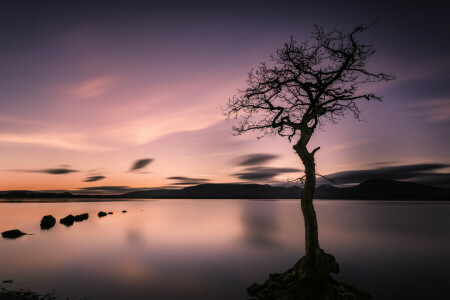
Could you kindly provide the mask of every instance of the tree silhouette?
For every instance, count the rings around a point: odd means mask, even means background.
[[[258,131],[261,137],[278,135],[296,141],[293,147],[304,165],[305,174],[301,179],[305,181],[301,197],[301,206],[305,227],[305,246],[306,254],[294,268],[297,284],[301,285],[298,280],[317,282],[325,282],[330,279],[329,272],[338,270],[338,266],[331,255],[325,253],[319,245],[317,220],[313,202],[316,183],[315,154],[321,147],[309,151],[307,147],[314,132],[328,122],[334,123],[349,113],[359,120],[360,114],[357,104],[360,100],[381,101],[381,97],[371,93],[360,92],[360,85],[391,80],[395,77],[382,73],[372,73],[366,69],[368,60],[375,52],[373,46],[362,43],[356,37],[370,26],[359,26],[347,33],[336,29],[326,32],[319,26],[315,26],[311,41],[297,42],[293,37],[271,57],[269,65],[263,62],[256,70],[249,71],[246,89],[242,90],[228,101],[226,112],[227,118],[240,118],[239,126],[233,127],[234,133],[239,135],[249,131]],[[260,285],[253,293],[262,288]]]

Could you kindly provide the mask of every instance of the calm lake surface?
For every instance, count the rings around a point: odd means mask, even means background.
[[[247,299],[246,288],[254,282],[263,283],[270,273],[285,272],[304,254],[304,228],[298,200],[136,200],[131,201],[47,203],[37,201],[30,203],[0,203],[0,232],[17,228],[28,233],[36,233],[13,240],[0,239],[0,281],[12,279],[13,283],[1,285],[12,288],[24,288],[44,293],[55,289],[57,295],[78,299],[86,298],[97,299]],[[450,299],[450,203],[315,200],[321,246],[327,252],[334,255],[341,268],[341,273],[333,278],[367,290],[377,299]],[[69,214],[87,213],[89,220],[66,227],[58,223],[59,219]],[[42,216],[51,214],[58,219],[56,226],[49,230],[40,230],[39,224]],[[115,213],[102,218],[96,216],[100,210]]]

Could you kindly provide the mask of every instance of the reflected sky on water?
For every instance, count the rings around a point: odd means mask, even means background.
[[[32,235],[13,240],[0,239],[0,280],[15,280],[9,287],[29,289],[44,292],[55,289],[62,295],[77,298],[89,297],[93,299],[246,299],[246,288],[254,282],[262,283],[270,273],[287,271],[304,253],[304,230],[299,201],[289,200],[272,201],[238,200],[140,200],[136,201],[45,203],[0,203],[0,232],[17,228]],[[319,200],[315,202],[318,215],[321,247],[335,256],[341,268],[341,273],[334,278],[367,290],[378,299],[450,299],[448,272],[450,265],[449,253],[450,207],[449,203],[337,201]],[[77,214],[89,212],[89,219],[69,227],[59,224],[49,230],[40,230],[39,225],[42,216],[50,214],[59,219],[69,214]],[[97,212],[115,212],[103,218],[97,218]]]

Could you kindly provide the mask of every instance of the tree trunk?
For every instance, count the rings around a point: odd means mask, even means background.
[[[316,180],[315,163],[314,154],[309,152],[306,147],[312,133],[302,133],[301,138],[295,146],[293,147],[301,159],[305,169],[305,177],[304,186],[301,197],[301,206],[305,227],[305,245],[306,255],[313,263],[320,251],[318,236],[318,227],[316,215],[313,203],[313,198],[315,190]]]
[[[318,235],[318,225],[313,203],[316,181],[315,162],[314,155],[318,148],[309,153],[306,146],[310,139],[313,132],[313,128],[302,128],[300,140],[293,147],[301,159],[305,169],[305,177],[304,186],[301,197],[301,206],[305,227],[305,245],[306,255],[301,258],[292,268],[281,274],[277,273],[269,275],[269,279],[262,285],[255,283],[246,290],[251,297],[261,300],[345,300],[351,299],[358,300],[373,300],[370,294],[344,283],[340,283],[334,280],[329,273],[339,273],[339,266],[334,257],[320,249]]]
[[[306,255],[301,258],[292,268],[281,274],[277,273],[269,275],[269,279],[262,285],[256,283],[250,286],[247,290],[248,294],[253,297],[260,300],[346,300],[350,299],[359,300],[374,300],[369,293],[355,288],[347,284],[337,282],[330,275],[330,273],[339,273],[339,266],[334,257],[320,249],[318,235],[318,225],[313,203],[316,182],[315,163],[314,155],[318,148],[309,153],[306,146],[312,135],[313,129],[309,127],[302,129],[301,138],[293,147],[301,159],[305,169],[305,179],[304,186],[301,197],[301,206],[305,227],[305,245]]]

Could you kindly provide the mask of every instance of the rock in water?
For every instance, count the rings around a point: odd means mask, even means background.
[[[112,215],[114,213],[112,212],[108,212],[108,214]]]
[[[49,229],[53,227],[56,223],[56,219],[51,215],[47,215],[43,217],[40,223],[41,230],[42,229]]]
[[[26,235],[26,233],[24,233],[17,229],[13,229],[15,230],[11,230],[3,232],[2,231],[2,236],[3,238],[14,239],[21,237],[22,235]]]
[[[101,210],[98,214],[98,217],[103,217],[107,215],[108,214],[102,211]]]
[[[73,225],[74,221],[75,221],[75,217],[74,216],[70,214],[71,215],[69,215],[64,218],[60,219],[60,223],[68,227]]]
[[[125,210],[121,211],[124,213],[127,213],[127,211]]]
[[[76,222],[80,222],[85,220],[88,219],[89,216],[88,213],[84,213],[84,214],[77,215],[74,217],[74,221]]]

